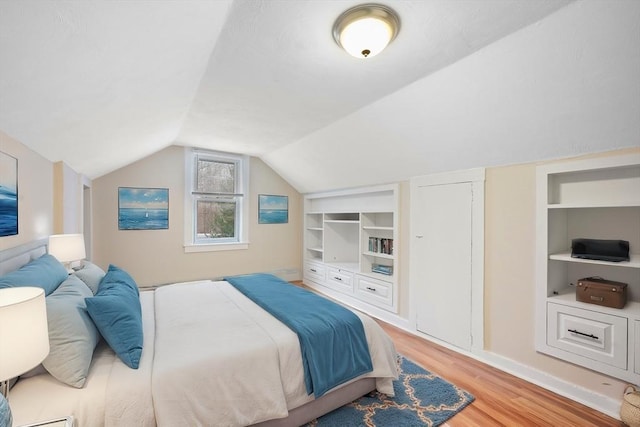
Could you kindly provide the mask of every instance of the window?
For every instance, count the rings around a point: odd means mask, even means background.
[[[188,150],[187,160],[188,168],[188,187],[187,196],[191,214],[191,223],[189,227],[189,236],[186,247],[190,245],[213,245],[241,243],[246,243],[244,237],[246,228],[245,199],[247,180],[245,176],[248,160],[243,156],[211,152]],[[231,246],[226,249],[237,249]]]

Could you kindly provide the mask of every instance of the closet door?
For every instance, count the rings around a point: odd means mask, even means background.
[[[424,186],[418,188],[413,195],[411,215],[413,240],[411,260],[412,278],[412,286],[416,300],[412,301],[416,315],[416,328],[420,331],[469,351],[471,344],[472,227],[472,185],[469,181],[461,183]]]

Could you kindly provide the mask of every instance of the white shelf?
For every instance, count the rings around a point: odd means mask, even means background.
[[[575,292],[575,288],[572,287],[568,287],[561,290],[557,295],[549,296],[547,301],[560,304],[603,313],[623,317],[628,317],[638,319],[640,319],[640,302],[632,301],[628,300],[624,308],[620,309],[608,307],[576,301]]]
[[[395,229],[392,227],[372,226],[362,226],[363,230],[367,230],[384,231],[392,231]]]
[[[550,355],[632,383],[640,383],[640,374],[632,359],[640,354],[640,343],[633,329],[640,319],[640,295],[638,291],[640,272],[640,183],[640,154],[631,154],[566,162],[557,162],[536,167],[537,181],[536,288],[536,350]],[[611,348],[622,352],[629,363],[623,367],[588,356],[565,346],[554,338],[552,323],[558,321],[557,306],[563,306],[568,310],[580,310],[580,316],[586,322],[597,322],[604,315],[619,319],[621,324],[626,324],[629,329],[609,336]],[[620,309],[577,301],[575,287],[565,285],[585,276],[602,276],[628,283],[626,306]],[[566,247],[569,241],[585,237],[600,239],[626,239],[637,253],[630,254],[630,261],[614,262],[571,257],[571,249]]]
[[[394,255],[376,252],[373,252],[367,251],[362,253],[364,254],[362,255],[369,256],[387,259],[395,259],[395,257]]]
[[[351,273],[351,287],[340,287],[339,293],[364,303],[397,313],[398,307],[398,296],[399,256],[368,251],[370,238],[386,239],[398,244],[398,200],[399,188],[398,184],[387,184],[379,186],[305,195],[304,208],[305,216],[304,235],[305,259],[313,258],[316,262],[321,263],[325,272],[329,269],[339,269],[346,273]],[[359,280],[375,282],[374,278],[383,282],[389,298],[382,302],[375,299],[369,299],[358,291]],[[333,284],[330,275],[318,275],[306,274],[304,279],[319,287],[332,289]],[[387,275],[370,272],[374,264],[383,264],[393,268],[394,275]]]
[[[640,201],[634,200],[627,202],[603,203],[562,203],[548,204],[547,207],[549,209],[569,209],[592,208],[600,208],[623,207],[640,207]]]
[[[615,267],[640,268],[640,254],[630,254],[630,261],[612,262],[578,258],[571,257],[571,253],[569,251],[549,255],[550,260],[578,263],[592,264],[601,265],[605,265]]]
[[[372,278],[389,282],[389,281],[393,281],[393,273],[392,275],[388,275],[380,273],[370,272],[361,272],[358,274],[368,277]]]
[[[359,268],[359,264],[356,262],[325,262],[326,267],[331,267],[346,270],[353,271],[357,271]]]

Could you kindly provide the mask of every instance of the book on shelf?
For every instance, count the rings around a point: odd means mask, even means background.
[[[376,253],[381,253],[389,255],[393,255],[393,239],[387,238],[369,237],[368,248],[369,252]]]
[[[389,266],[377,264],[372,264],[371,272],[387,275],[393,275],[393,266]]]

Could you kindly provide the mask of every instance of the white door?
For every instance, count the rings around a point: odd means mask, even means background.
[[[419,187],[413,196],[418,200],[412,200],[412,216],[414,245],[412,245],[411,268],[417,270],[412,276],[412,289],[416,290],[415,299],[412,303],[416,314],[416,327],[420,331],[466,350],[471,349],[471,339],[472,229],[472,183],[460,183]]]

